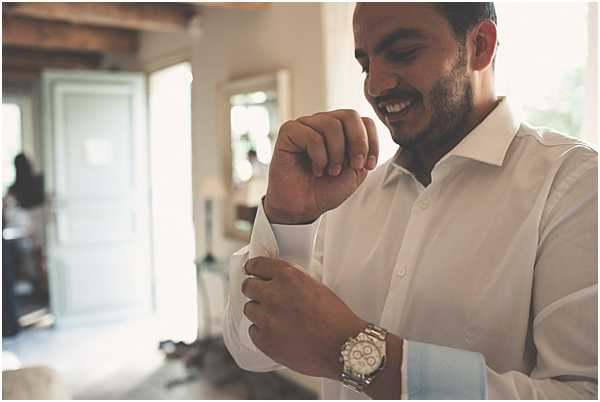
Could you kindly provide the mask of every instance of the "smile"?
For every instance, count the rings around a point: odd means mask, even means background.
[[[378,107],[388,120],[395,120],[399,118],[404,116],[417,101],[417,98],[412,99],[392,100],[378,103]]]

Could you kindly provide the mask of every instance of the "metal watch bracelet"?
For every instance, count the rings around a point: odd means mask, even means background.
[[[364,388],[369,385],[375,378],[378,372],[384,368],[386,360],[384,354],[380,367],[368,377],[356,377],[345,371],[345,366],[342,372],[341,377],[343,385],[357,392],[363,392]],[[387,330],[373,324],[368,324],[368,326],[360,332],[384,342],[386,341],[387,334]],[[360,335],[360,333],[356,336]]]

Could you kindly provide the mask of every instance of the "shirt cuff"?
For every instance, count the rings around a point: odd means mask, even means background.
[[[257,213],[254,222],[248,251],[249,253],[249,259],[261,256],[273,258],[279,258],[280,253],[277,241],[274,234],[270,223],[267,218],[263,208],[262,201],[258,205]]]
[[[271,227],[273,231],[276,242],[279,248],[279,258],[289,262],[295,264],[305,270],[309,269],[315,244],[317,232],[319,225],[320,217],[316,221],[310,224],[298,225],[292,225],[272,224]]]
[[[271,224],[265,214],[262,200],[258,207],[249,248],[249,258],[253,258],[259,256],[264,256],[281,259],[297,265],[305,269],[309,268],[316,239],[316,236],[320,221],[320,217],[313,223],[301,225],[293,225]]]
[[[305,269],[309,267],[312,256],[312,251],[316,238],[316,233],[320,219],[308,225],[271,225],[267,218],[261,201],[258,206],[248,251],[248,259],[260,256],[283,259]],[[238,335],[242,344],[252,351],[257,353],[258,349],[250,339],[248,331],[252,324],[246,316],[243,314],[238,330]],[[251,300],[242,294],[241,297],[242,305]]]
[[[250,242],[247,249],[247,259],[249,259],[261,256],[273,258],[279,258],[279,249],[274,235],[269,222],[263,210],[262,202],[260,201],[254,223]],[[238,336],[242,345],[253,352],[259,352],[259,350],[252,341],[249,335],[249,328],[252,324],[248,318],[242,313],[241,321],[238,328]],[[240,293],[242,309],[243,312],[243,306],[251,299]],[[243,269],[244,261],[239,269]]]
[[[403,371],[407,376],[407,387],[403,381],[403,395],[407,391],[407,399],[453,399],[457,400],[468,399],[487,399],[487,380],[485,359],[482,354],[463,350],[405,340],[404,347],[407,356],[406,365]]]

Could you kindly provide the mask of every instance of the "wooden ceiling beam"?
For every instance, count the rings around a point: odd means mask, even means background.
[[[17,47],[35,49],[109,52],[115,53],[132,54],[136,52],[138,47],[138,36],[136,32],[106,28],[83,26],[66,23],[46,21],[4,16],[2,23],[3,34],[2,39],[3,46]]]
[[[51,20],[96,26],[102,26],[122,29],[143,30],[161,32],[172,32],[186,30],[190,18],[195,14],[195,7],[190,4],[172,3],[84,3],[76,2],[70,3],[39,2],[35,3],[4,3],[5,14],[47,20]]]
[[[234,9],[240,9],[257,10],[266,9],[270,7],[272,3],[266,2],[201,2],[197,3],[194,3],[202,7],[209,8]]]
[[[4,47],[2,51],[2,65],[3,73],[10,72],[14,73],[21,72],[39,72],[47,68],[70,69],[96,69],[100,67],[102,60],[102,55],[99,53],[81,53],[54,51],[35,50],[16,48],[8,48]]]

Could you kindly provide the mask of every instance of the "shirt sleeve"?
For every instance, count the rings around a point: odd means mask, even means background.
[[[538,252],[534,272],[532,307],[532,335],[537,355],[535,367],[528,375],[517,372],[500,373],[488,368],[487,374],[490,399],[597,399],[597,339],[598,298],[597,275],[598,264],[597,199],[597,154],[593,152],[577,152],[565,162],[569,166],[557,174],[541,220]]]
[[[257,348],[250,339],[248,330],[252,323],[243,315],[243,307],[249,300],[241,291],[241,284],[246,277],[243,271],[243,266],[247,260],[259,256],[284,259],[296,265],[300,270],[309,266],[316,234],[319,224],[319,220],[307,225],[271,225],[266,217],[261,201],[257,212],[251,237],[250,244],[233,254],[229,264],[229,271],[230,291],[224,317],[223,334],[225,345],[240,368],[251,371],[269,371],[285,368],[276,363]]]
[[[402,397],[410,399],[597,399],[597,243],[597,155],[588,156],[577,160],[574,169],[568,169],[569,173],[559,174],[550,193],[540,228],[540,239],[535,270],[532,306],[532,332],[537,355],[536,363],[530,374],[513,371],[500,373],[487,366],[483,355],[468,351],[409,341],[404,341],[404,354],[407,360],[402,363]]]

